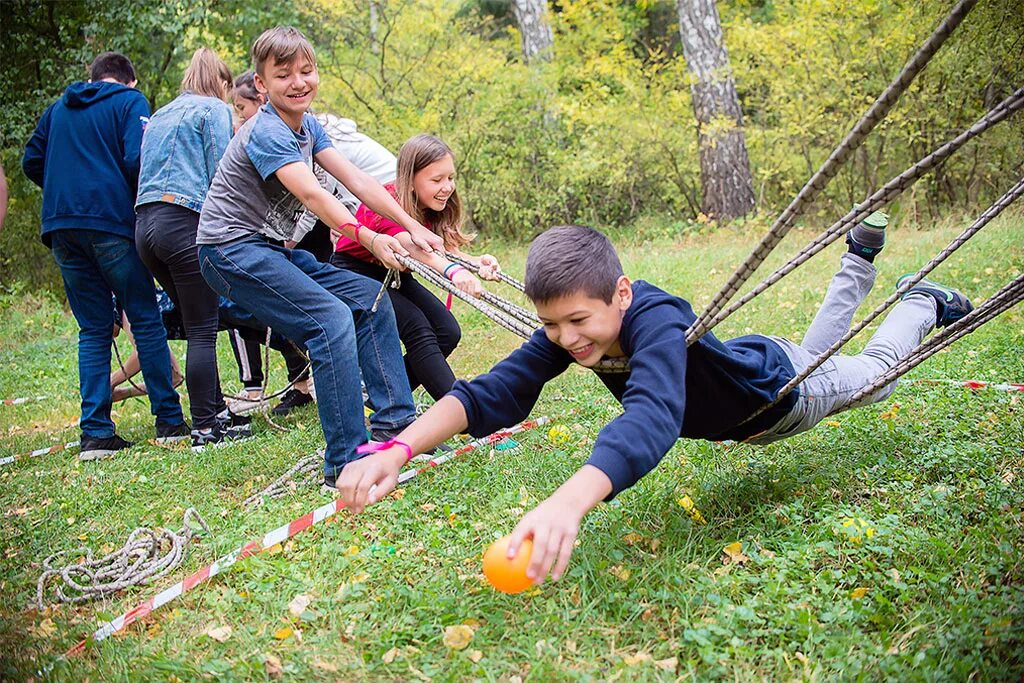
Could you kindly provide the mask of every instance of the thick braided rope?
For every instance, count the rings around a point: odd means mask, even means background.
[[[450,260],[463,266],[475,273],[479,273],[479,267],[473,263],[451,252],[446,252],[446,257]],[[521,292],[525,291],[525,285],[520,281],[500,271],[497,274],[499,280]]]
[[[1020,88],[954,139],[947,142],[891,180],[842,218],[820,234],[806,247],[752,290],[717,315],[706,327],[704,332],[708,331],[772,286],[854,227],[858,223],[876,210],[895,199],[924,175],[942,163],[955,152],[972,139],[1001,122],[1024,107],[1024,88]],[[702,335],[695,334],[695,329],[692,325],[687,335],[687,343],[691,344]]]
[[[907,63],[895,79],[877,99],[777,219],[767,234],[743,263],[737,269],[692,326],[688,335],[688,345],[715,326],[714,318],[756,270],[789,231],[796,219],[826,187],[842,166],[878,123],[882,121],[916,77],[974,6],[977,0],[961,0]]]
[[[837,408],[834,412],[839,412],[853,405],[894,381],[933,355],[1010,309],[1024,301],[1024,276],[1019,276],[1004,287],[965,317],[949,326],[919,346],[898,363],[877,378],[869,385],[852,395],[844,406]]]
[[[243,507],[249,509],[259,506],[267,499],[273,499],[281,497],[301,487],[307,487],[320,483],[323,476],[324,451],[322,449],[299,460],[281,476],[261,491],[252,495],[243,502]]]
[[[811,364],[781,388],[773,401],[752,414],[748,420],[773,407],[838,351],[855,336],[872,322],[960,247],[1024,193],[1024,177],[1005,194],[981,214],[978,219],[916,273],[909,277],[881,304],[859,323],[851,328],[844,336],[815,358]]]
[[[462,291],[441,275],[427,266],[411,258],[395,254],[396,260],[402,265],[436,286],[449,292],[503,327],[525,339],[530,339],[535,329],[493,306]]]
[[[155,531],[148,528],[138,528],[131,532],[125,544],[121,549],[97,559],[93,558],[91,550],[60,551],[49,556],[43,561],[44,571],[37,583],[37,604],[40,610],[46,607],[45,592],[51,580],[62,580],[56,586],[54,601],[60,603],[80,603],[122,590],[131,586],[145,584],[160,578],[179,566],[197,532],[188,524],[191,518],[205,531],[211,533],[204,520],[193,507],[184,512],[182,529],[177,532],[162,528]],[[58,567],[55,563],[59,560],[83,556],[86,560]]]

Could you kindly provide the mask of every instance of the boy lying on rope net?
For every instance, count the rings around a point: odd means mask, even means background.
[[[383,498],[395,487],[399,470],[406,461],[460,432],[484,435],[524,419],[531,412],[544,385],[576,362],[591,369],[606,357],[628,357],[630,372],[598,375],[625,410],[600,431],[589,460],[554,493],[522,518],[512,533],[507,553],[514,558],[524,538],[534,540],[527,575],[536,582],[560,578],[566,569],[583,516],[603,500],[609,500],[653,469],[680,437],[764,444],[806,431],[834,411],[845,409],[851,396],[912,351],[933,328],[952,324],[974,308],[963,294],[924,280],[907,292],[859,355],[831,357],[777,404],[757,414],[785,384],[846,333],[856,310],[870,291],[877,273],[872,262],[884,245],[887,216],[876,212],[854,227],[848,238],[849,248],[801,345],[779,337],[753,334],[722,342],[708,333],[687,349],[685,334],[696,317],[689,303],[644,281],[630,282],[611,243],[603,234],[583,226],[559,226],[546,231],[531,244],[526,262],[525,290],[543,324],[526,343],[487,373],[455,384],[454,389],[390,442],[371,445],[375,453],[347,464],[336,481],[326,480],[355,514]],[[895,381],[858,403],[882,401],[894,391]]]

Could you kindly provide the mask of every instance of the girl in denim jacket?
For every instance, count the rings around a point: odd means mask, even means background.
[[[218,296],[207,284],[200,273],[196,242],[196,234],[201,210],[218,164],[232,135],[232,111],[227,102],[232,88],[232,76],[226,64],[209,48],[201,48],[195,52],[183,78],[180,95],[152,116],[143,139],[137,210],[136,243],[140,256],[181,312],[187,337],[186,377],[193,423],[192,436],[193,446],[201,446],[248,433],[248,419],[226,413],[219,416],[224,407],[216,359],[216,337],[218,329]]]

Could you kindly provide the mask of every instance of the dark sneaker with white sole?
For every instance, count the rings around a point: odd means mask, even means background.
[[[927,296],[933,299],[936,305],[936,328],[941,328],[960,320],[975,308],[967,297],[959,291],[928,280],[923,279],[904,294],[900,299],[905,299],[912,296]],[[908,278],[914,274],[908,274],[901,277],[897,282],[897,289]]]
[[[119,451],[133,447],[133,443],[129,442],[115,434],[111,437],[107,438],[100,438],[84,436],[81,438],[80,451],[78,456],[80,460],[89,461],[110,457],[114,455]]]
[[[217,419],[220,430],[224,433],[226,438],[231,440],[252,437],[251,417],[247,415],[238,415],[229,410],[225,410],[217,415]]]
[[[270,412],[276,416],[286,416],[296,408],[312,403],[313,399],[310,394],[306,394],[296,389],[291,389],[285,393],[280,402]]]
[[[167,444],[189,439],[191,434],[191,429],[184,422],[177,424],[169,424],[158,420],[156,423],[156,442],[160,444]]]

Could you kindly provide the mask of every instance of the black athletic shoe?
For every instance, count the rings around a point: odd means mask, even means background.
[[[933,299],[936,305],[936,328],[942,328],[959,320],[972,311],[974,307],[968,298],[959,291],[922,278],[922,280],[903,295],[902,300],[912,296],[927,296]],[[897,289],[908,278],[913,274],[901,276],[897,283]]]
[[[278,405],[273,408],[271,414],[279,416],[287,416],[293,409],[312,403],[313,397],[296,389],[291,389],[285,393]]]
[[[231,440],[252,437],[251,417],[244,415],[238,415],[226,409],[217,415],[218,427],[223,434],[225,439]]]
[[[184,422],[177,424],[169,424],[157,419],[156,424],[156,442],[162,444],[167,444],[189,439],[191,434],[190,429]]]
[[[88,437],[83,435],[80,448],[79,459],[87,461],[110,457],[114,455],[119,451],[130,448],[134,445],[115,434],[111,437],[105,438]]]
[[[885,243],[885,231],[888,224],[888,215],[880,211],[875,211],[855,226],[846,236],[846,241],[848,245],[848,251],[870,262],[880,253]]]

